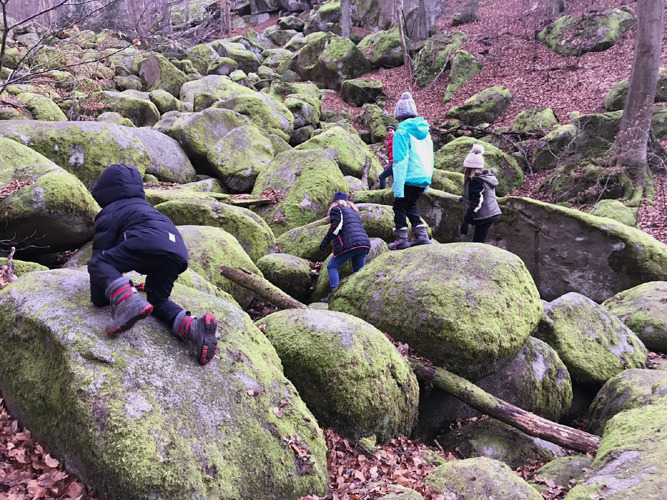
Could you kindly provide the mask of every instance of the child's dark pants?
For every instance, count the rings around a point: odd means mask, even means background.
[[[177,257],[170,254],[148,253],[128,249],[124,242],[108,250],[95,252],[88,264],[88,271],[90,275],[91,301],[98,307],[108,305],[109,301],[105,294],[106,287],[125,272],[133,270],[146,276],[146,282],[147,300],[154,306],[153,313],[155,317],[171,326],[175,318],[183,309],[169,299],[175,281],[179,275],[187,269],[187,264]]]
[[[406,185],[404,188],[404,198],[394,198],[393,206],[394,214],[394,220],[396,229],[407,228],[406,216],[410,221],[411,225],[414,227],[422,224],[417,206],[417,201],[420,195],[424,192],[424,188]]]
[[[383,171],[379,176],[379,185],[380,189],[385,189],[386,187],[386,178],[393,175],[393,163],[390,163]]]

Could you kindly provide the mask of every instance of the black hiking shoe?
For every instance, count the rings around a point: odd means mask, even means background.
[[[187,311],[183,311],[176,318],[173,325],[173,331],[176,336],[183,340],[188,340],[196,347],[198,362],[202,365],[209,363],[214,357],[218,349],[216,336],[217,324],[217,320],[213,314],[207,314],[200,318],[192,317]]]
[[[137,321],[146,317],[152,313],[153,309],[153,305],[143,298],[133,287],[131,282],[128,278],[122,277],[115,280],[109,285],[105,291],[105,295],[109,298],[112,312],[112,320],[105,329],[105,332],[110,335],[114,335],[132,328]]]

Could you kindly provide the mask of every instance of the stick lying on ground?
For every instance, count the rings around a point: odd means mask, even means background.
[[[595,454],[601,441],[599,437],[549,420],[514,406],[486,392],[464,378],[442,368],[436,367],[416,358],[410,358],[412,369],[419,378],[430,382],[437,388],[446,392],[479,411],[528,434],[576,451]],[[307,308],[307,306],[293,298],[266,280],[243,269],[239,271],[223,265],[219,267],[223,276],[267,299],[281,309],[300,308]]]

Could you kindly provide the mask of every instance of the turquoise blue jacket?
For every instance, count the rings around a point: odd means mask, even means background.
[[[429,124],[422,116],[401,121],[393,138],[393,184],[392,188],[395,197],[400,198],[404,196],[404,189],[405,185],[426,188],[431,184],[434,166],[433,145],[429,131]]]

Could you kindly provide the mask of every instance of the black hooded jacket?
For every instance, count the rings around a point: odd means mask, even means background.
[[[330,210],[330,219],[331,223],[329,231],[322,241],[323,246],[328,244],[333,240],[333,253],[334,257],[351,250],[359,248],[371,248],[370,240],[365,230],[359,214],[354,209],[344,206],[339,205]]]
[[[92,195],[103,209],[95,218],[95,232],[93,240],[93,251],[107,250],[124,241],[127,249],[150,253],[170,254],[183,261],[185,270],[188,262],[187,250],[181,235],[171,220],[146,202],[142,178],[138,170],[132,166],[116,164],[105,169],[92,190]]]

